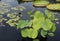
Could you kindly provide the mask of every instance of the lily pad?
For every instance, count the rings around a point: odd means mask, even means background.
[[[51,4],[47,6],[47,9],[52,10],[60,10],[60,4],[56,3],[58,4]]]
[[[9,9],[0,9],[0,14],[4,14],[10,11]]]
[[[17,6],[10,9],[14,10],[18,10],[22,11],[26,8],[22,6]]]
[[[10,7],[10,4],[8,4],[5,2],[0,1],[0,8],[6,8]]]
[[[17,14],[16,12],[8,14],[7,13],[7,17],[12,18],[16,18]]]
[[[36,11],[34,15],[33,23],[32,27],[36,30],[39,30],[41,28],[42,24],[42,22],[43,22],[45,18],[43,13],[39,11]]]
[[[47,34],[47,31],[43,30],[41,30],[41,36],[45,38]]]
[[[32,5],[40,7],[40,6],[43,7],[44,7],[50,4],[49,3],[48,1],[36,1],[32,3],[34,4]]]
[[[54,13],[49,11],[50,10],[45,10],[45,13],[47,17],[48,18],[53,21],[54,19],[55,21],[55,17]]]
[[[54,36],[54,33],[48,33],[49,36]]]
[[[49,31],[52,27],[53,23],[52,24],[51,20],[47,19],[43,21],[45,22],[42,23],[42,28],[47,31],[48,29]]]
[[[28,21],[24,20],[20,20],[18,23],[17,28],[23,28],[27,26]]]
[[[21,33],[23,37],[27,37],[35,39],[37,37],[38,33],[38,32],[31,28],[30,29],[26,29],[21,31]]]
[[[10,25],[12,27],[17,25],[17,22],[11,19],[6,22],[6,23]]]

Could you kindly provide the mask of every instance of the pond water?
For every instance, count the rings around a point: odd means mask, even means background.
[[[18,4],[17,0],[1,0],[1,2],[5,2],[7,4],[11,6],[7,8],[11,11],[7,13],[17,12],[17,14],[18,16],[18,13],[22,13],[23,16],[20,18],[22,19],[26,20],[24,19],[29,19],[29,15],[28,17],[27,12],[32,10],[33,9],[34,9],[33,13],[38,10],[42,11],[43,13],[46,9],[47,8],[35,7],[32,5],[32,2],[23,2],[19,4]],[[3,21],[3,23],[5,25],[5,26],[0,26],[0,41],[22,41],[22,40],[21,36],[19,32],[20,32],[20,28],[19,30],[16,30],[16,27],[11,27],[7,24],[4,23],[5,22],[7,21]],[[46,41],[60,41],[60,23],[59,24],[55,24],[57,25],[57,29],[55,33],[55,36],[54,37],[50,37],[48,36]],[[22,11],[13,10],[10,8],[17,6],[19,6],[17,5],[22,6],[26,8]],[[59,23],[60,21],[60,17],[59,14],[60,12],[56,11],[54,11],[59,13],[55,16],[58,18],[59,18]],[[3,17],[9,19],[8,16],[7,18],[5,13],[3,16]],[[52,3],[56,1],[54,0],[48,0],[51,1]],[[1,9],[1,8],[0,7],[0,9]],[[27,41],[28,41],[28,40],[27,39]]]

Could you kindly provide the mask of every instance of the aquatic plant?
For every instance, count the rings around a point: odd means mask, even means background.
[[[25,38],[28,37],[34,39],[37,38],[39,32],[41,36],[45,38],[46,37],[46,35],[49,35],[49,36],[54,36],[54,32],[55,32],[56,28],[55,24],[52,21],[54,21],[56,19],[52,18],[53,20],[50,19],[52,14],[51,13],[50,11],[46,10],[46,14],[44,15],[41,11],[37,11],[35,12],[32,20],[19,20],[18,24],[17,24],[17,29],[19,29],[20,28],[21,29],[21,35],[22,35],[22,37],[25,37]],[[47,16],[44,16],[47,15]],[[54,16],[54,17],[56,17]],[[28,24],[29,24],[29,25]],[[27,25],[28,25],[28,26]],[[25,29],[24,29],[25,28]]]
[[[6,22],[6,23],[10,25],[12,27],[17,25],[17,22],[11,19]]]
[[[18,21],[20,18],[19,16],[14,17],[16,18],[9,19],[6,23],[10,25],[12,27],[16,26]]]
[[[37,1],[33,2],[34,7],[35,6],[38,6],[41,7],[39,6],[43,7],[49,5],[49,2],[47,1]]]
[[[17,13],[15,12],[13,13],[9,13],[8,12],[7,17],[11,18],[15,18],[17,15]]]
[[[0,1],[0,8],[6,8],[10,7],[10,4],[8,4],[5,2]]]
[[[9,14],[8,12],[7,17],[11,18],[6,22],[6,23],[10,25],[11,27],[16,26],[18,21],[20,18],[16,12],[12,13]]]
[[[14,10],[18,10],[22,11],[26,8],[23,6],[17,6],[10,9]]]
[[[47,6],[47,9],[52,10],[60,10],[60,4],[58,3],[56,4],[51,4]]]
[[[0,14],[4,14],[10,11],[9,9],[0,9]]]

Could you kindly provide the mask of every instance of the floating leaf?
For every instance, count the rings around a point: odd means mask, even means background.
[[[39,39],[35,39],[32,41],[39,41]]]
[[[50,10],[60,10],[60,4],[58,3],[56,4],[51,4],[46,7]]]
[[[49,5],[49,2],[47,1],[36,1],[32,3],[34,4],[32,5],[37,6],[42,6],[43,7]]]
[[[11,10],[5,9],[1,9],[0,12],[0,14],[4,14],[10,11]]]
[[[0,1],[0,8],[6,8],[10,7],[10,4],[8,4],[5,2]]]
[[[11,20],[17,21],[21,18],[18,16],[14,16],[16,17]]]
[[[34,15],[33,26],[32,26],[35,30],[39,30],[41,28],[42,24],[42,23],[44,20],[44,16],[42,12],[38,11],[36,11]]]
[[[55,20],[55,16],[54,13],[47,10],[45,10],[45,13],[49,19],[54,20]]]
[[[30,20],[27,24],[28,27],[31,27],[32,25],[32,20]]]
[[[48,33],[49,36],[54,36],[54,33]]]
[[[17,14],[16,11],[15,13],[7,14],[7,17],[12,18],[16,18]]]
[[[22,11],[26,8],[22,6],[17,6],[10,9],[17,10],[18,10]]]
[[[52,27],[52,22],[48,19],[47,19],[43,22],[42,27],[44,30],[50,30]]]
[[[41,35],[42,37],[46,37],[47,33],[47,31],[43,30],[41,30]]]
[[[59,24],[59,22],[55,22],[58,24]]]
[[[7,23],[12,27],[16,25],[17,23],[17,22],[11,19],[6,22]]]
[[[25,37],[33,38],[33,39],[37,37],[38,33],[38,32],[31,28],[29,29],[25,29],[21,31],[22,36]]]
[[[56,21],[60,19],[56,18],[55,21],[56,19]]]
[[[28,33],[28,29],[23,29],[25,30],[21,30],[21,33],[22,37],[28,37],[26,36],[30,33]]]
[[[38,32],[37,31],[33,29],[31,36],[33,39],[37,38],[38,34]]]
[[[35,30],[31,28],[29,29],[28,30],[28,37],[31,38],[35,39],[38,35],[38,32]]]
[[[29,21],[24,20],[20,20],[18,23],[17,28],[22,28],[26,27],[26,26],[28,22]]]
[[[55,32],[56,30],[56,26],[57,25],[53,24],[51,29],[50,32]]]

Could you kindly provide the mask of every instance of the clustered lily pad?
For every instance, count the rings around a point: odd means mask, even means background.
[[[10,15],[8,12],[7,17],[11,18],[15,18],[17,15],[17,13],[15,11],[14,13],[10,13]]]
[[[5,3],[7,2],[1,2],[0,0],[0,8],[6,8],[10,7],[10,4]]]
[[[51,4],[46,7],[50,10],[60,10],[60,4],[58,3],[56,4]]]
[[[0,14],[4,14],[10,11],[9,9],[0,9]]]
[[[34,4],[32,5],[40,7],[40,6],[43,7],[44,7],[50,4],[49,3],[48,1],[36,1],[32,3]]]
[[[7,23],[12,27],[17,25],[17,22],[11,19],[6,22]]]
[[[6,23],[10,25],[11,27],[16,26],[18,21],[20,18],[17,14],[16,11],[15,13],[7,14],[7,17],[11,18],[6,22]]]
[[[55,15],[53,13],[47,10],[45,11],[45,15],[44,15],[44,13],[42,13],[41,11],[37,11],[34,14],[32,21],[31,20],[29,21],[29,20],[19,20],[18,24],[17,24],[17,28],[20,28],[21,29],[21,35],[22,35],[22,37],[28,37],[34,39],[37,38],[38,34],[40,32],[40,34],[42,37],[46,37],[46,35],[49,35],[49,36],[54,36],[54,32],[55,32],[56,28],[55,24],[52,21],[56,20],[54,18],[51,17],[52,15]],[[55,17],[55,16],[52,16]],[[53,19],[53,20],[50,20]],[[50,19],[50,18],[52,18]],[[46,14],[47,13],[47,14]],[[45,15],[46,15],[46,16]],[[28,24],[29,24],[29,25]],[[28,26],[27,26],[28,25]],[[25,29],[24,28],[25,28]],[[41,31],[41,32],[40,32]]]
[[[10,9],[17,10],[18,10],[22,11],[26,8],[22,6],[15,6],[17,7],[13,7]]]

